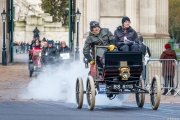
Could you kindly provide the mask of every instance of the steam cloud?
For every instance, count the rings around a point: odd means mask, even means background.
[[[82,77],[84,85],[84,89],[87,89],[85,88],[86,80],[88,75],[89,69],[85,69],[83,62],[79,63],[75,62],[77,63],[73,63],[66,66],[65,65],[48,68],[48,71],[44,73],[40,73],[37,78],[34,78],[29,84],[27,88],[27,93],[25,93],[20,97],[23,99],[31,99],[49,101],[63,101],[69,103],[76,103],[75,98],[75,85],[77,77]],[[128,95],[118,95],[115,99],[111,100],[110,100],[105,96],[107,95],[96,95],[96,105],[110,105],[117,106],[121,105],[123,101],[127,98]],[[86,96],[84,93],[84,104],[87,104],[86,100]]]

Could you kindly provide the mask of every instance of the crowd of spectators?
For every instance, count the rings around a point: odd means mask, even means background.
[[[18,54],[27,53],[28,53],[30,45],[30,43],[28,42],[23,42],[17,41],[19,42],[15,41],[13,44],[14,48],[13,46],[14,49],[14,53]]]

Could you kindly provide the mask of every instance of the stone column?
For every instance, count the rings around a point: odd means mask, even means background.
[[[156,0],[140,0],[140,33],[145,37],[150,38],[154,38],[154,33],[156,33]]]
[[[125,15],[129,17],[131,21],[131,25],[134,30],[139,33],[140,32],[139,25],[140,27],[139,20],[140,22],[139,18],[140,10],[139,6],[140,4],[139,5],[140,0],[126,0],[125,3]]]
[[[87,26],[85,32],[89,32],[90,28],[89,30],[89,25],[90,21],[94,20],[99,22],[100,17],[99,12],[99,6],[100,8],[99,2],[101,1],[97,0],[85,0],[86,2],[86,6],[87,4],[86,8],[86,12],[84,17],[86,17],[86,21],[85,19],[86,23],[85,22],[84,26]]]
[[[169,38],[168,29],[168,11],[169,13],[168,6],[168,0],[156,0],[156,29],[157,27],[156,32],[156,37],[163,38]]]

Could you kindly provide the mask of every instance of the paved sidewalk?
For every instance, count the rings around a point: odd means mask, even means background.
[[[26,63],[14,63],[12,64],[7,65],[9,66],[4,66],[0,65],[0,100],[19,100],[19,94],[20,96],[22,92],[26,92],[27,89],[26,89],[28,85],[33,78],[31,78],[29,77],[28,64]],[[167,96],[161,96],[161,102],[164,103],[180,103],[180,96],[177,95],[175,98],[173,95],[169,95]],[[133,103],[136,102],[135,96],[136,95],[132,94],[123,102],[129,102]],[[149,94],[146,94],[146,98],[145,102],[149,103],[150,101]]]
[[[28,84],[31,80],[32,78],[29,77],[28,64],[26,63],[14,63],[12,64],[7,65],[9,66],[4,66],[0,65],[0,100],[12,100],[19,99],[19,97],[18,97],[22,92],[24,89],[25,91]]]
[[[19,62],[21,63],[28,62],[28,53],[25,54],[25,53],[21,54],[14,54],[14,60],[15,64],[17,62]]]

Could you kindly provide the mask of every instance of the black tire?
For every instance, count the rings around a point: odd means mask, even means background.
[[[84,92],[83,79],[80,77],[78,77],[76,81],[76,100],[77,108],[81,109],[83,104]]]
[[[88,106],[89,110],[93,110],[95,106],[95,88],[94,81],[92,76],[88,76],[86,84],[86,94]]]
[[[137,93],[135,94],[136,98],[136,102],[138,107],[142,108],[144,106],[145,98],[145,93]],[[138,86],[143,89],[145,88],[144,84],[144,80],[140,79],[142,80],[139,80],[139,82]],[[143,91],[139,89],[138,89],[138,91]]]
[[[155,78],[154,76],[151,83],[150,92],[150,99],[151,105],[153,110],[157,110],[159,106],[161,97],[161,84],[158,76],[156,74]]]
[[[29,76],[32,77],[33,71],[34,70],[29,70]]]

